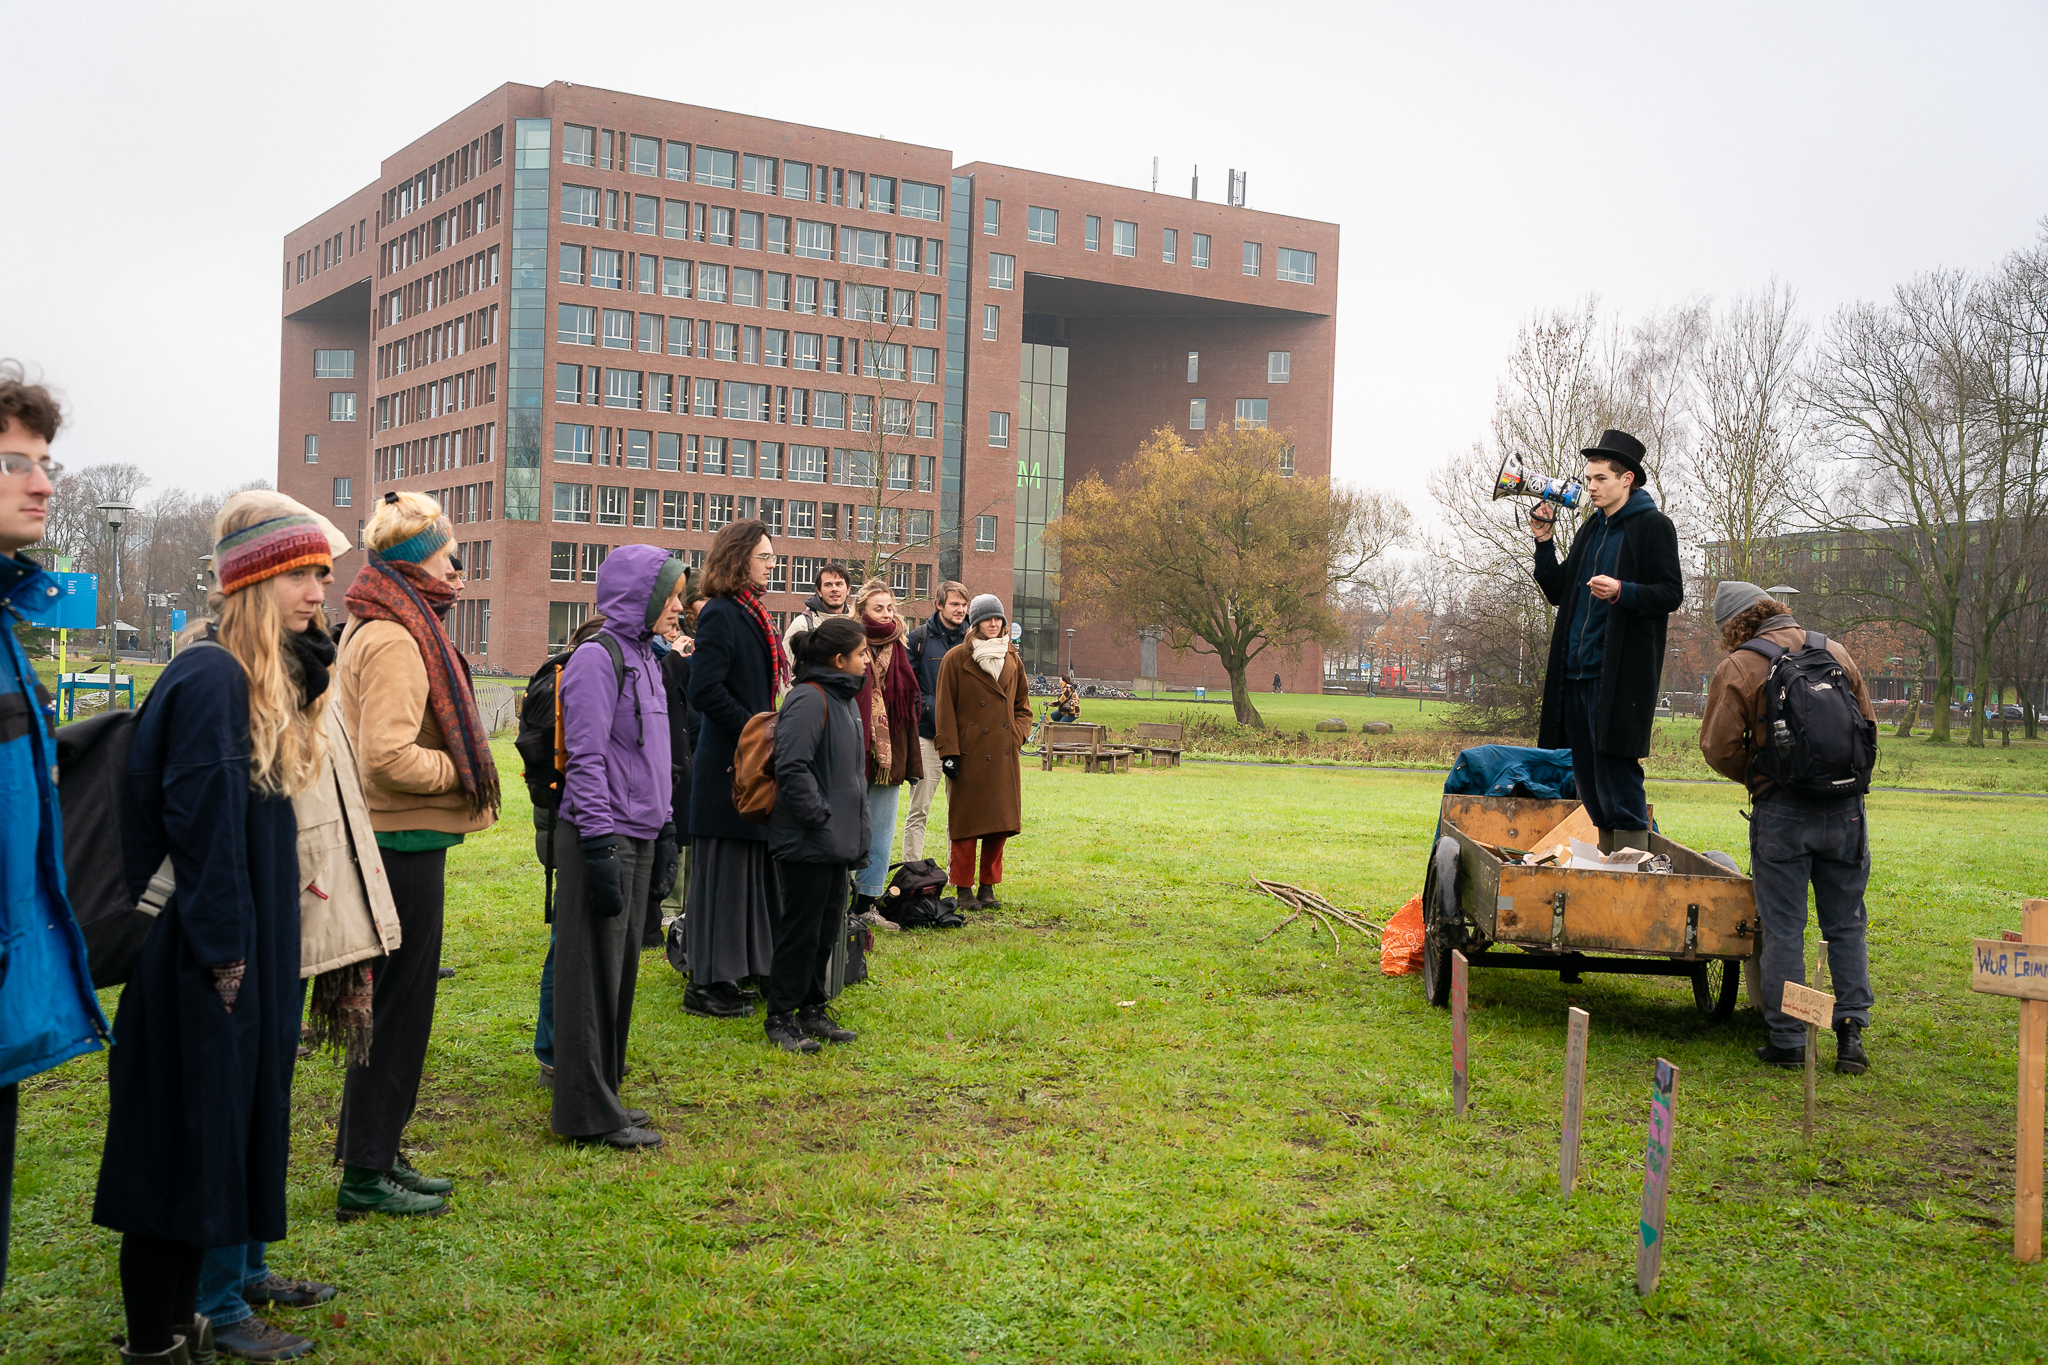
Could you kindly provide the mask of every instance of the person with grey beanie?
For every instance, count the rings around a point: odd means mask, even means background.
[[[1865,893],[1871,870],[1868,824],[1862,795],[1815,797],[1784,789],[1753,762],[1767,744],[1765,691],[1775,659],[1823,646],[1832,657],[1861,715],[1874,731],[1874,712],[1862,674],[1843,645],[1804,628],[1784,605],[1752,583],[1724,580],[1716,589],[1712,609],[1726,655],[1710,679],[1698,737],[1702,755],[1715,772],[1745,785],[1755,805],[1750,820],[1751,878],[1763,936],[1758,960],[1770,1040],[1756,1049],[1758,1059],[1769,1065],[1793,1069],[1804,1066],[1805,1026],[1780,1008],[1785,982],[1805,983],[1804,948],[1809,885],[1821,934],[1828,947],[1830,975],[1835,995],[1836,1071],[1861,1075],[1870,1065],[1861,1039],[1874,1001],[1867,958]]]

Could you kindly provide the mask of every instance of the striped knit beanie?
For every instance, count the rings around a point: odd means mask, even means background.
[[[215,548],[214,571],[220,592],[229,595],[253,584],[303,566],[332,567],[332,554],[327,532],[312,514],[287,514],[260,521],[224,537]]]

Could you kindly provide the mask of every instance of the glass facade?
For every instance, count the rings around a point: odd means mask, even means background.
[[[506,521],[539,521],[543,408],[545,398],[544,347],[546,326],[545,291],[550,267],[549,250],[551,122],[545,119],[515,120],[508,326],[507,333],[506,484],[502,505]]]
[[[961,580],[963,548],[961,544],[964,394],[967,353],[968,272],[973,179],[952,177],[948,235],[944,425],[940,481],[939,574],[942,579]]]
[[[1053,581],[1058,571],[1057,556],[1043,544],[1044,526],[1060,515],[1063,499],[1069,349],[1066,344],[1065,319],[1027,313],[1021,357],[1014,443],[1017,454],[1013,612],[1024,633],[1018,645],[1028,673],[1055,673],[1059,665],[1059,606]]]

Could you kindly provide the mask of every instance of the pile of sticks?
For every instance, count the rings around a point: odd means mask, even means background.
[[[1270,880],[1254,875],[1251,881],[1251,890],[1274,898],[1291,907],[1293,912],[1256,941],[1254,946],[1271,938],[1290,924],[1306,915],[1310,918],[1310,929],[1312,936],[1318,923],[1328,930],[1337,952],[1341,954],[1342,944],[1337,925],[1342,924],[1376,943],[1385,928],[1355,912],[1337,907],[1315,892],[1288,883]]]

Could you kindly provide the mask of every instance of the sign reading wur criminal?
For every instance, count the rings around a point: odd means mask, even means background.
[[[1973,941],[1972,954],[1973,977],[1971,985],[1974,991],[2027,999],[2048,1000],[2048,945],[1980,939]]]

